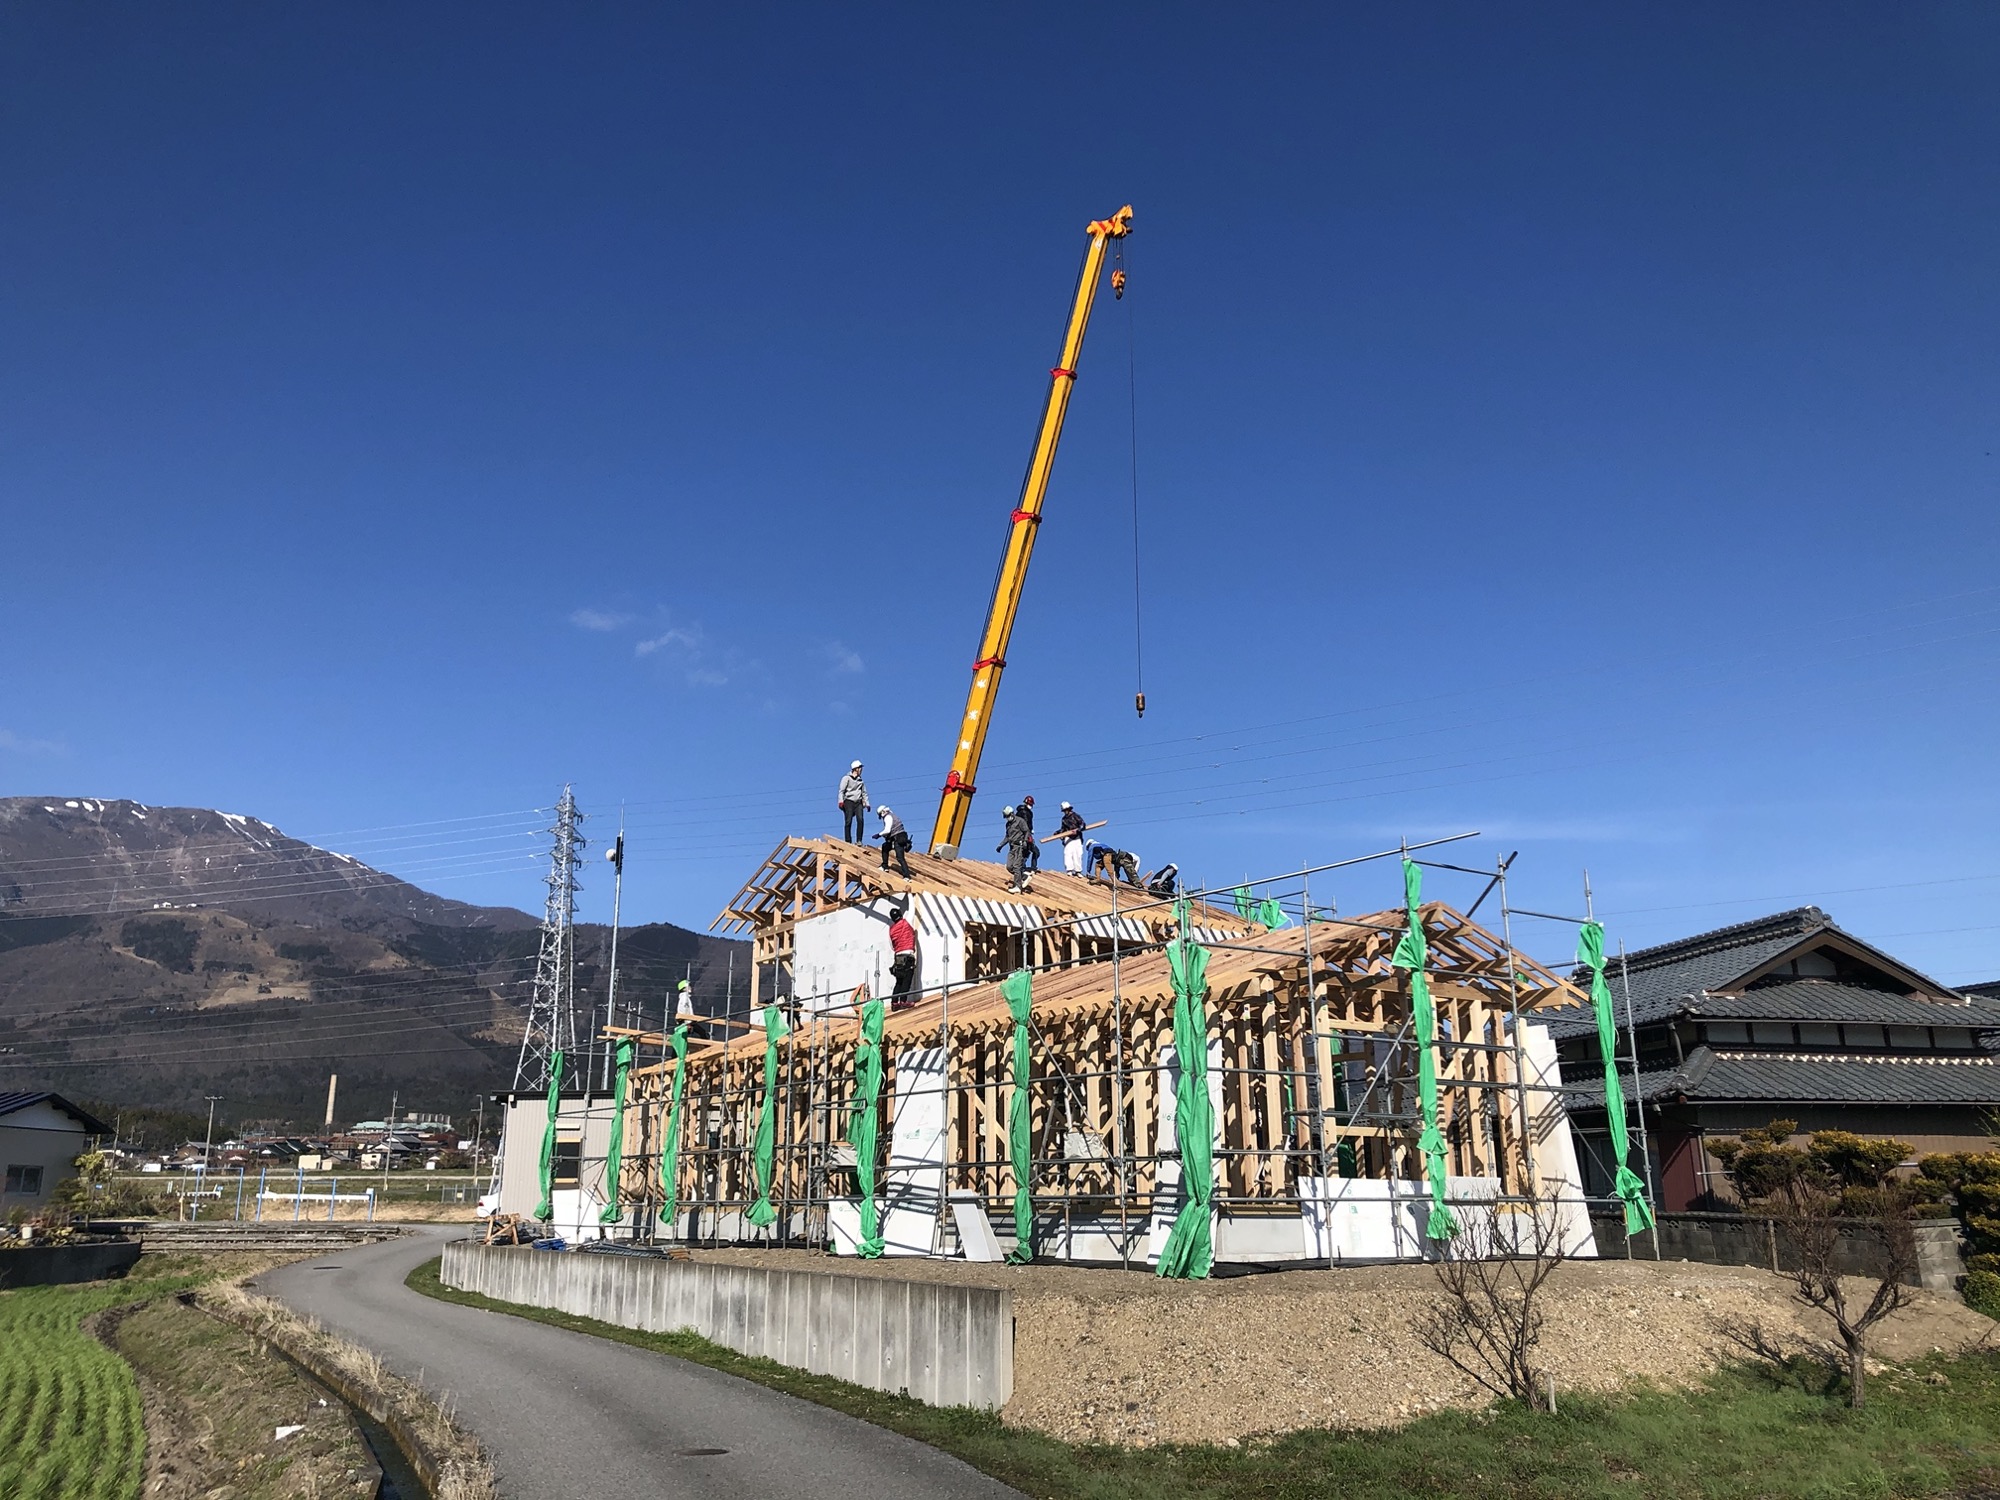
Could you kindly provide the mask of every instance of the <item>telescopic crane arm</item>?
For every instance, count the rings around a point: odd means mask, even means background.
[[[1133,210],[1129,204],[1108,219],[1088,225],[1089,240],[1058,363],[1050,372],[1050,387],[1039,433],[1017,506],[1012,512],[1007,542],[976,659],[959,739],[943,789],[930,852],[948,858],[956,857],[969,816],[979,766],[1034,543],[1084,339],[1109,243],[1130,234]]]

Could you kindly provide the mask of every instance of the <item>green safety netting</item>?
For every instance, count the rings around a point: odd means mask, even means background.
[[[625,1107],[626,1103],[628,1078],[634,1052],[634,1042],[629,1038],[621,1038],[615,1048],[613,1110],[608,1139],[605,1182],[606,1204],[600,1214],[600,1224],[616,1223],[623,1215],[620,1206]]]
[[[880,1258],[886,1246],[880,1230],[879,1209],[876,1199],[880,1093],[883,1079],[882,1038],[886,1005],[882,999],[872,998],[863,1005],[860,1032],[855,1055],[855,1087],[856,1109],[849,1137],[855,1149],[859,1187],[861,1235],[855,1251],[860,1258]]]
[[[669,1234],[673,1233],[678,1207],[677,1181],[680,1132],[680,1109],[684,1092],[688,1023],[681,1022],[668,1039],[676,1060],[663,1136],[661,1160],[662,1201],[659,1218],[662,1228]]]
[[[1623,1205],[1628,1235],[1654,1227],[1654,1215],[1646,1200],[1643,1182],[1628,1166],[1629,1141],[1625,1096],[1616,1065],[1616,1041],[1612,999],[1604,974],[1604,930],[1602,925],[1590,920],[1581,926],[1576,962],[1591,972],[1590,993],[1596,1020],[1604,1071],[1606,1108],[1616,1166],[1615,1190]]]
[[[1213,1156],[1214,1117],[1208,1086],[1206,983],[1207,950],[1183,937],[1176,937],[1167,947],[1174,994],[1173,1031],[1179,1077],[1175,1092],[1175,1139],[1180,1158],[1183,1201],[1159,1258],[1157,1275],[1175,1278],[1207,1278],[1213,1263],[1211,1207],[1214,1187]],[[1188,927],[1187,902],[1177,903],[1177,929],[1184,934]]]
[[[1015,1181],[1013,1209],[1017,1243],[1005,1258],[1012,1264],[1027,1264],[1035,1258],[1031,1191],[1032,1163],[1029,1017],[1031,1009],[1031,973],[1025,969],[1014,972],[1002,983],[1001,992],[1007,1003],[1014,1025],[1010,1094],[1007,1115],[1009,1158]]]
[[[1280,928],[1288,925],[1289,920],[1278,898],[1257,899],[1246,885],[1235,889],[1232,894],[1237,911],[1244,920],[1258,923],[1268,929]]]
[[[1437,1029],[1435,1011],[1424,968],[1427,958],[1427,945],[1419,909],[1422,879],[1420,866],[1406,858],[1403,863],[1408,924],[1390,963],[1409,972],[1417,1050],[1422,1129],[1418,1146],[1424,1154],[1433,1207],[1425,1230],[1430,1239],[1448,1240],[1458,1233],[1458,1224],[1445,1202],[1447,1187],[1446,1145],[1438,1123],[1437,1058]]]
[[[753,1147],[753,1168],[759,1195],[745,1215],[752,1226],[765,1227],[775,1222],[776,1212],[770,1203],[775,1135],[775,1098],[778,1061],[778,1039],[787,1032],[780,1007],[774,1004],[763,1007],[766,1038],[763,1097]]]
[[[553,1167],[564,1062],[564,1054],[558,1049],[552,1056],[548,1083],[546,1123],[541,1147],[539,1168],[540,1200],[534,1216],[537,1221],[547,1222],[552,1214]]]

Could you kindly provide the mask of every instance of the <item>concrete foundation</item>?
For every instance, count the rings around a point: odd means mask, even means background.
[[[45,1285],[71,1284],[123,1276],[141,1255],[140,1243],[121,1242],[34,1246],[0,1251],[0,1289]]]
[[[998,1409],[1011,1397],[1013,1384],[1013,1320],[1010,1294],[1005,1290],[589,1253],[555,1253],[458,1241],[445,1246],[440,1276],[445,1285],[504,1301],[555,1310],[649,1332],[691,1331],[731,1350],[938,1405]]]

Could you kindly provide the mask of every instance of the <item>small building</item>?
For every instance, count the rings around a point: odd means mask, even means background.
[[[1636,1078],[1624,1078],[1625,1093],[1642,1104],[1648,1156],[1661,1205],[1670,1212],[1714,1206],[1733,1200],[1733,1187],[1705,1143],[1783,1118],[1796,1120],[1802,1133],[1836,1128],[1906,1141],[1919,1153],[1991,1150],[1992,1114],[2000,1099],[2000,999],[1948,988],[1840,927],[1818,907],[1807,906],[1609,959],[1606,975],[1618,1019],[1620,1056],[1636,1052]],[[1610,1183],[1602,1069],[1594,1015],[1585,1007],[1544,1013],[1569,1083],[1571,1120],[1588,1193],[1597,1194]]]
[[[0,1180],[0,1219],[18,1207],[34,1211],[44,1206],[58,1183],[74,1174],[73,1162],[88,1149],[93,1137],[110,1137],[110,1127],[56,1093],[55,1092],[0,1092],[0,1166],[4,1166],[4,1180]]]
[[[553,1233],[572,1243],[603,1237],[602,1213],[609,1199],[605,1181],[613,1106],[611,1094],[575,1092],[560,1096],[551,1164],[551,1212],[547,1221]],[[501,1111],[502,1146],[496,1166],[497,1180],[492,1208],[497,1212],[534,1217],[541,1198],[540,1151],[547,1126],[546,1093],[508,1092],[491,1096]],[[628,1139],[627,1151],[636,1144]]]

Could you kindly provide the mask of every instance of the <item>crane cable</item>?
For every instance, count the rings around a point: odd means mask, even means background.
[[[1128,362],[1128,407],[1130,430],[1130,474],[1133,533],[1135,658],[1135,710],[1142,720],[1147,706],[1143,684],[1143,620],[1140,563],[1140,511],[1136,406],[1136,346],[1135,323],[1131,305],[1127,302]],[[1127,283],[1125,239],[1115,241],[1112,286],[1115,300],[1123,302]]]

